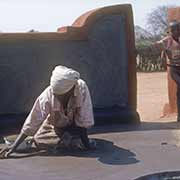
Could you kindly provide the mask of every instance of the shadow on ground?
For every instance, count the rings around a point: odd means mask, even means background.
[[[159,130],[177,129],[180,129],[180,122],[173,121],[175,122],[142,122],[139,124],[120,124],[108,125],[96,127],[92,128],[89,132],[89,134],[109,133],[115,132],[119,132],[136,131],[142,131]]]
[[[98,161],[104,164],[113,165],[125,165],[137,163],[140,161],[136,159],[136,157],[135,153],[134,153],[129,150],[121,148],[113,144],[115,143],[112,142],[107,140],[101,139],[95,139],[97,143],[97,148],[96,150],[86,151],[73,150],[62,149],[55,153],[44,151],[38,151],[37,153],[36,149],[30,149],[29,152],[14,153],[14,154],[9,157],[9,158],[13,159],[26,158],[34,156],[50,156],[57,157],[68,156],[79,157],[92,158],[96,158],[97,160]]]
[[[177,121],[172,122],[172,121],[170,122],[142,122],[138,124],[115,124],[111,125],[111,124],[99,126],[96,126],[89,130],[89,134],[94,134],[107,133],[118,132],[135,131],[140,131],[157,130],[161,130],[176,129],[180,129],[180,122],[175,122]],[[21,128],[19,127],[20,128],[12,129],[6,129],[2,132],[0,132],[0,144],[1,142],[1,137],[6,136],[17,134],[20,132]]]

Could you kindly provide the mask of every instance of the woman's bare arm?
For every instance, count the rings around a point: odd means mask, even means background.
[[[9,147],[6,147],[0,151],[0,158],[5,158],[9,157],[9,155],[16,151],[17,147],[26,139],[27,135],[22,132],[18,135],[18,136],[14,143]]]

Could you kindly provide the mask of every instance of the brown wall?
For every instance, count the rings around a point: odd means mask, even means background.
[[[133,18],[131,5],[117,5],[94,10],[83,15],[74,22],[72,26],[59,28],[57,33],[0,33],[0,81],[1,85],[0,94],[1,101],[0,106],[0,114],[18,114],[30,111],[34,101],[39,94],[49,85],[49,81],[53,68],[59,64],[71,67],[77,70],[81,73],[81,77],[88,83],[92,97],[94,110],[95,114],[96,122],[132,122],[138,121],[139,117],[136,108],[137,91],[135,51],[134,33]]]

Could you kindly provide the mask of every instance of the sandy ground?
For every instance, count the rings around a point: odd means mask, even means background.
[[[158,121],[156,122],[162,121],[160,122],[175,121],[176,119],[176,114],[173,114],[168,117],[161,117],[163,113],[163,109],[164,105],[168,102],[167,80],[167,73],[165,72],[159,72],[155,73],[137,73],[137,83],[138,81],[137,88],[138,88],[137,93],[137,109],[140,115],[141,119],[141,121]]]

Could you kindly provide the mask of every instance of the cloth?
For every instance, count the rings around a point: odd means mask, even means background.
[[[180,121],[180,66],[172,66],[170,69],[171,76],[174,81],[176,82],[177,86],[176,97],[177,95],[177,103],[176,101],[177,105],[177,120]]]
[[[64,94],[70,90],[76,83],[80,76],[79,72],[76,71],[72,69],[62,66],[56,66],[52,73],[52,75],[50,81],[50,86],[52,87],[53,93],[59,95]]]
[[[173,36],[168,36],[166,37],[156,43],[160,46],[162,47],[160,48],[166,51],[167,64],[173,66],[180,66],[180,39],[179,37],[179,42],[175,41],[172,37]]]
[[[78,149],[85,149],[85,147],[82,142],[80,135],[78,132],[75,134],[72,129],[72,131],[65,128],[54,128],[50,123],[50,116],[48,116],[46,120],[45,120],[43,124],[35,135],[34,138],[36,145],[39,149],[59,148]],[[68,126],[70,127],[74,126],[72,125]]]
[[[51,86],[47,87],[42,93],[36,100],[33,107],[24,124],[22,128],[22,132],[27,135],[30,136],[34,136],[41,126],[41,132],[43,130],[42,129],[46,129],[46,124],[50,125],[53,129],[58,128],[62,128],[68,126],[73,123],[80,127],[88,128],[94,125],[94,122],[92,106],[90,94],[87,86],[85,82],[81,79],[79,79],[76,84],[75,87],[73,96],[70,97],[67,107],[67,109],[64,109],[61,103],[53,93]]]

